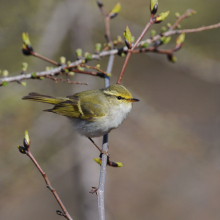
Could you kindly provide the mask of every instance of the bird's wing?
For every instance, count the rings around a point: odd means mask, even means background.
[[[87,94],[85,93],[84,95],[79,98],[78,94],[72,95],[74,96],[69,96],[67,100],[56,105],[55,105],[53,109],[45,110],[51,112],[52,112],[69,117],[78,118],[85,120],[92,121],[93,121],[100,117],[105,116],[106,112],[104,107],[103,109],[102,101],[96,98],[94,102],[94,96],[96,96],[96,94],[90,94],[92,93]]]

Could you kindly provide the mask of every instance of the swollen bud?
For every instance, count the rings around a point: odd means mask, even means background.
[[[102,47],[101,43],[96,43],[95,48],[96,52],[100,52],[101,51],[101,47]]]
[[[20,152],[20,153],[25,154],[26,154],[26,150],[28,150],[22,146],[17,146]]]
[[[76,51],[76,54],[78,58],[81,58],[82,56],[82,49],[78,48]]]
[[[30,146],[30,140],[29,136],[28,131],[25,131],[24,135],[23,144],[25,149],[28,149]]]
[[[28,63],[24,62],[22,64],[22,71],[25,72],[26,72],[28,67]]]
[[[176,45],[182,44],[184,42],[185,38],[185,33],[183,33],[179,35],[176,40]]]
[[[153,18],[154,23],[160,23],[162,21],[169,15],[170,11],[166,11],[168,12],[161,13],[157,16]]]
[[[98,8],[99,6],[100,8],[103,7],[103,3],[101,1],[97,1]]]
[[[168,60],[174,63],[178,60],[177,59],[173,54],[168,54],[167,56]]]
[[[66,62],[66,58],[63,56],[61,56],[60,59],[60,64],[65,64]]]
[[[123,164],[120,162],[114,162],[112,160],[110,166],[115,167],[123,167]]]
[[[151,14],[154,14],[152,15],[156,14],[158,7],[158,0],[151,0],[150,6],[150,10]]]
[[[124,30],[124,33],[125,43],[129,50],[131,47],[131,40],[132,36],[130,31],[127,25],[125,32]]]
[[[8,76],[9,74],[8,70],[3,70],[2,73],[3,78],[9,77]]]
[[[99,158],[93,158],[95,162],[99,164],[100,165],[101,165],[101,161],[103,161]]]

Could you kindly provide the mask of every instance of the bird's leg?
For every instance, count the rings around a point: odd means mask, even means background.
[[[108,156],[108,153],[104,151],[101,150],[92,139],[93,138],[88,137],[88,138],[95,146],[100,152],[102,154],[106,154],[104,155]]]

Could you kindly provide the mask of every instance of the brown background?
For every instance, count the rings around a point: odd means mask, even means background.
[[[183,49],[176,54],[178,60],[176,64],[169,63],[164,55],[142,54],[132,56],[122,82],[140,102],[135,104],[132,111],[121,127],[110,133],[110,151],[112,160],[123,162],[124,167],[119,169],[108,168],[106,186],[106,219],[147,219],[151,220],[160,219],[172,220],[199,219],[220,219],[220,130],[220,106],[219,39],[220,29],[197,33],[187,34]],[[64,96],[92,88],[103,88],[103,80],[95,77],[75,75],[72,80],[88,82],[89,86],[70,85],[60,82],[29,80],[25,88],[13,82],[4,88],[0,88],[0,195],[0,219],[37,219],[61,219],[55,212],[59,208],[40,175],[32,163],[26,156],[19,153],[16,146],[22,143],[23,133],[27,129],[30,135],[32,152],[47,174],[74,219],[97,219],[97,197],[88,193],[93,185],[97,187],[100,167],[92,160],[99,155],[97,151],[87,139],[76,134],[66,118],[41,111],[49,106],[42,104],[22,101],[21,97],[33,91],[56,96]],[[102,18],[95,1],[79,1],[73,0],[57,1],[24,1],[0,0],[0,69],[8,69],[11,75],[18,75],[21,70],[21,63],[25,61],[29,63],[29,72],[44,70],[48,64],[33,57],[24,57],[21,53],[21,32],[28,31],[36,52],[56,60],[63,55],[72,61],[76,59],[75,50],[80,47],[85,51],[94,52],[94,45],[98,42],[104,43],[104,27]],[[175,22],[174,13],[177,11],[182,14],[189,8],[196,9],[197,15],[183,21],[182,28],[194,28],[219,22],[220,1],[190,0],[165,0],[159,2],[159,12],[170,10],[170,14],[164,23],[152,27],[158,30],[168,22]],[[135,38],[139,35],[149,17],[149,1],[135,0],[137,1],[121,0],[122,10],[119,16],[111,21],[111,31],[113,39],[122,34],[127,24]],[[115,83],[125,58],[116,57],[111,82]],[[117,2],[104,0],[105,8],[108,12]],[[101,64],[102,69],[106,69],[107,57],[98,62],[90,62],[91,65]],[[174,46],[175,35],[169,47]],[[101,137],[95,141],[101,146]]]

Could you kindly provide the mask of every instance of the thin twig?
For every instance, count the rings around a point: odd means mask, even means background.
[[[69,84],[77,84],[84,85],[88,85],[88,83],[78,82],[68,80],[70,79],[65,79],[53,77],[48,75],[44,76],[49,79],[51,79],[55,81],[56,82],[60,81],[65,82]]]
[[[194,10],[190,9],[188,9],[183,15],[179,16],[177,20],[174,24],[174,25],[171,26],[169,30],[173,30],[178,27],[179,23],[184,19],[189,17],[189,16],[195,12]]]
[[[193,33],[211,29],[218,28],[220,27],[220,22],[216,24],[202,27],[193,29],[174,30],[168,31],[163,33],[163,36],[170,36],[175,34],[188,33]],[[28,79],[33,79],[32,74],[34,73],[30,73],[28,74],[24,74],[11,77],[0,78],[0,87],[4,81],[9,82],[16,82]],[[67,65],[64,65],[47,71],[37,72],[36,73],[36,78],[39,77],[49,75],[53,76],[54,75],[59,74],[66,66],[68,69]],[[98,54],[93,54],[92,56],[92,60],[99,60],[103,57],[104,57],[117,54],[122,49],[112,49],[108,51],[103,51]],[[147,42],[148,43],[150,44],[158,40],[162,37],[161,35],[157,35],[152,38],[148,39],[147,39],[138,43],[137,46],[139,46]],[[82,58],[71,63],[69,66],[77,66],[84,62],[85,58],[83,56]],[[127,47],[123,47],[123,51],[128,51]]]
[[[154,17],[153,13],[150,18],[150,21],[149,21],[139,37],[135,43],[132,47],[133,48],[129,49],[124,63],[120,74],[117,81],[117,84],[121,84],[121,81],[126,67],[129,59],[131,55],[133,50],[134,50],[141,40],[147,31],[154,22],[153,21],[153,15]]]
[[[46,174],[42,169],[34,157],[31,153],[29,149],[26,150],[26,155],[30,158],[37,168],[43,177],[46,183],[47,188],[52,192],[57,201],[61,208],[63,212],[59,211],[57,211],[57,215],[58,214],[64,217],[69,220],[73,220],[71,216],[69,214],[67,210],[63,204],[56,191],[52,186]]]
[[[32,55],[41,59],[52,64],[56,66],[60,66],[60,64],[55,61],[54,61],[39,54],[33,51],[32,50],[31,55]]]

